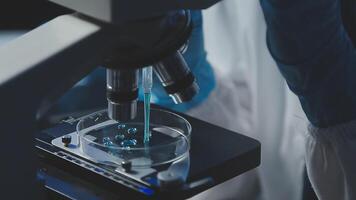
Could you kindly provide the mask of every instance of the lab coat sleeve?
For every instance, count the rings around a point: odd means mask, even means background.
[[[306,138],[306,164],[309,178],[310,178],[312,185],[317,195],[320,200],[351,200],[356,199],[356,160],[355,156],[356,150],[356,120],[354,121],[328,128],[318,128],[310,125],[309,133]]]
[[[260,0],[268,27],[267,36],[268,47],[289,87],[298,97],[309,120],[312,124],[307,137],[306,160],[307,170],[313,187],[321,200],[347,200],[356,199],[356,157],[356,132],[356,56],[354,47],[344,27],[341,17],[339,0]]]

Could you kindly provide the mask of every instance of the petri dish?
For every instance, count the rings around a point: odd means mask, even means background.
[[[92,160],[98,163],[115,167],[130,162],[133,168],[141,168],[157,166],[174,162],[184,157],[189,153],[190,145],[190,136],[192,129],[190,123],[181,116],[166,110],[152,108],[150,118],[150,140],[147,144],[143,142],[144,134],[144,122],[143,107],[139,107],[137,117],[133,120],[123,123],[112,120],[108,117],[107,110],[102,110],[81,118],[77,125],[77,132],[80,150]]]

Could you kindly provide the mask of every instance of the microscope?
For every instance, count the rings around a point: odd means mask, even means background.
[[[194,77],[181,54],[179,48],[184,46],[190,34],[192,27],[189,11],[183,11],[171,12],[163,16],[156,17],[153,19],[146,19],[141,22],[131,23],[120,28],[124,30],[118,37],[124,38],[120,42],[120,46],[108,57],[104,66],[108,66],[107,75],[107,88],[108,110],[110,118],[119,121],[126,121],[135,118],[137,112],[137,108],[139,68],[152,65],[156,74],[169,96],[171,96],[175,103],[182,103],[191,100],[195,95],[199,89]]]
[[[3,195],[15,198],[20,198],[45,194],[53,198],[82,199],[92,197],[100,199],[143,199],[188,198],[256,167],[260,164],[260,144],[256,140],[179,113],[168,111],[172,116],[182,116],[186,121],[191,132],[184,157],[159,165],[135,166],[137,159],[128,162],[127,158],[116,161],[106,160],[106,165],[83,153],[83,148],[78,148],[80,138],[74,137],[82,118],[64,121],[49,129],[38,131],[35,126],[36,120],[42,117],[59,97],[72,86],[96,67],[101,66],[107,68],[107,117],[100,113],[83,117],[94,121],[98,120],[120,122],[129,122],[137,118],[143,110],[138,103],[138,90],[139,70],[148,66],[153,66],[153,70],[167,93],[176,104],[189,101],[200,91],[195,79],[182,55],[193,27],[188,9],[203,9],[211,6],[220,0],[169,1],[161,0],[153,0],[149,2],[137,0],[49,0],[76,12],[74,14],[60,16],[44,24],[12,42],[0,48],[0,90],[1,127],[3,139],[0,143],[2,150],[10,150],[4,157],[5,164],[1,166],[1,182]],[[90,151],[102,158],[112,159],[110,155],[101,148]],[[184,173],[184,180],[175,178],[174,173]],[[128,149],[127,155],[135,155],[134,149]],[[166,155],[171,147],[158,152]],[[167,118],[162,114],[158,113],[155,118]],[[177,154],[179,148],[174,147],[173,154]],[[12,192],[11,188],[17,188],[20,192]],[[147,149],[143,149],[142,155],[147,154]],[[89,129],[95,125],[84,127]]]

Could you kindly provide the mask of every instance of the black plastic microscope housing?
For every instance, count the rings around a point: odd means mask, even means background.
[[[138,87],[138,69],[149,66],[153,66],[155,73],[165,89],[167,93],[177,104],[189,101],[198,93],[199,89],[194,76],[181,54],[180,50],[188,41],[193,27],[190,12],[187,10],[171,11],[163,15],[119,25],[107,24],[114,27],[119,30],[117,36],[121,41],[115,52],[107,57],[104,67],[108,68],[107,77],[107,93],[109,117],[117,121],[127,121],[136,117],[137,111]]]

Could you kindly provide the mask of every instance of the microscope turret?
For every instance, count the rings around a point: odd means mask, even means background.
[[[167,93],[171,97],[175,103],[182,103],[190,100],[198,93],[199,89],[194,77],[181,54],[181,48],[186,45],[188,37],[190,36],[192,26],[189,11],[183,11],[170,12],[161,16],[143,20],[139,20],[128,24],[120,25],[120,29],[125,29],[117,36],[122,38],[122,46],[115,51],[106,61],[105,65],[108,69],[107,74],[107,89],[108,109],[109,117],[117,121],[126,121],[135,118],[137,110],[138,88],[138,69],[152,65],[156,75],[161,82]]]
[[[107,68],[107,89],[108,111],[110,118],[117,121],[127,121],[136,117],[137,107],[138,91],[139,69],[148,66],[154,66],[154,70],[166,91],[175,103],[182,103],[190,100],[198,93],[199,89],[194,77],[180,52],[181,48],[186,45],[192,29],[192,24],[189,11],[182,10],[174,11],[167,11],[154,15],[143,18],[135,18],[128,22],[123,22],[115,18],[115,12],[110,18],[104,14],[107,12],[95,12],[84,3],[78,4],[63,0],[54,0],[52,1],[78,11],[90,20],[96,21],[106,27],[115,31],[116,36],[119,40],[118,45],[112,53],[106,57],[105,62],[103,66]],[[120,8],[120,5],[114,6],[110,12],[117,11],[113,8]],[[106,5],[105,2],[98,2],[101,6]]]

